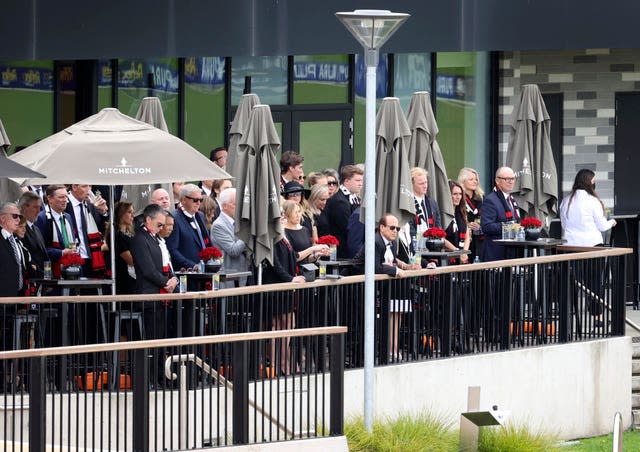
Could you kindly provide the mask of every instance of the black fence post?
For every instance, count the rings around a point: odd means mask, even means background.
[[[515,321],[512,329],[511,326],[513,320],[512,315],[513,310],[512,307],[515,304],[519,304],[519,296],[514,289],[517,285],[515,278],[520,277],[512,271],[513,267],[504,267],[498,271],[497,278],[497,285],[498,289],[495,294],[496,298],[501,300],[499,318],[502,320],[499,322],[500,328],[500,350],[506,350],[510,349],[511,335],[518,335],[518,323]]]
[[[453,278],[452,274],[440,275],[444,280],[444,286],[447,289],[443,292],[443,296],[442,304],[443,308],[442,319],[442,332],[441,330],[442,339],[441,356],[446,357],[451,356],[453,329],[453,307],[454,303],[453,294]]]
[[[331,336],[330,349],[331,350],[330,361],[330,436],[338,436],[344,434],[344,358],[345,334],[336,334]]]
[[[139,349],[134,351],[133,382],[133,419],[135,419],[133,431],[133,450],[137,452],[145,452],[149,450],[149,378],[148,349]]]
[[[571,316],[571,308],[576,301],[575,298],[575,292],[573,286],[573,271],[570,262],[568,261],[562,263],[562,269],[559,287],[564,289],[565,296],[559,296],[558,302],[559,314],[559,330],[558,339],[560,343],[566,343],[569,339],[569,328]],[[563,290],[561,289],[557,292],[561,295]],[[577,310],[575,315],[579,318]]]
[[[610,258],[613,281],[611,301],[612,317],[612,329],[611,334],[614,336],[621,336],[625,334],[625,321],[626,299],[627,276],[626,265],[627,261],[626,256],[617,256]]]
[[[232,359],[232,363],[234,371],[233,390],[233,422],[232,426],[233,432],[233,444],[248,444],[249,440],[249,420],[248,393],[249,389],[248,354],[248,341],[242,341],[233,343]]]
[[[46,422],[46,402],[45,379],[46,357],[35,357],[30,359],[30,364],[31,370],[29,392],[29,450],[40,451],[45,450]]]

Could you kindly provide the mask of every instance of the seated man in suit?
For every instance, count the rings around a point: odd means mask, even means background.
[[[194,268],[199,263],[200,259],[199,255],[200,251],[211,244],[209,233],[205,225],[204,215],[198,210],[203,198],[200,188],[193,184],[186,184],[179,191],[180,207],[175,211],[174,216],[175,222],[173,231],[166,241],[171,254],[174,270]]]
[[[356,207],[360,205],[360,200],[359,195],[363,185],[364,175],[363,169],[355,165],[345,165],[341,171],[341,175],[342,183],[336,193],[329,199],[325,208],[321,214],[326,217],[327,222],[331,225],[331,235],[335,236],[340,242],[337,252],[338,258],[346,258],[350,257],[348,249],[348,234],[347,230],[350,217]]]
[[[512,258],[515,257],[515,253],[507,250],[504,246],[496,244],[494,241],[502,238],[502,224],[506,222],[518,222],[520,218],[517,205],[514,198],[510,194],[513,189],[515,181],[515,173],[510,167],[501,167],[496,171],[495,180],[495,186],[492,192],[487,195],[484,199],[481,215],[481,227],[485,236],[485,241],[483,252],[482,261],[492,261]]]
[[[390,213],[386,213],[380,218],[378,231],[375,236],[375,273],[399,277],[403,277],[406,270],[417,270],[421,269],[420,263],[408,264],[397,258],[397,240],[400,229],[398,219]],[[406,284],[400,283],[392,285],[392,292],[390,298],[382,297],[382,315],[389,313],[387,326],[387,348],[389,360],[399,360],[398,347],[398,336],[401,314],[408,309],[406,305],[411,303]],[[355,259],[364,259],[364,245],[356,256]],[[380,289],[384,293],[388,292],[384,287]],[[380,355],[384,358],[385,354]]]
[[[245,255],[246,246],[244,242],[236,237],[234,227],[234,216],[236,205],[236,188],[228,188],[221,192],[218,198],[221,205],[221,212],[217,219],[213,222],[211,230],[211,236],[212,244],[222,250],[224,254],[223,269],[226,270],[230,269],[240,271],[246,271],[247,265]],[[240,287],[246,285],[246,278],[242,278],[239,282]],[[226,283],[225,287],[234,287],[233,282]]]

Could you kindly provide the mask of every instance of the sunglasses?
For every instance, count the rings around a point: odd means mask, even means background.
[[[338,185],[338,182],[336,181],[330,181],[326,183],[329,185],[336,186]]]
[[[204,198],[196,198],[188,196],[185,197],[187,198],[194,202],[198,203],[202,202]]]
[[[386,227],[392,231],[398,231],[398,233],[401,229],[401,227],[399,226],[386,226],[385,224]]]
[[[7,213],[7,215],[11,216],[14,220],[17,219],[22,219],[23,217],[23,215],[14,213]]]
[[[166,225],[162,223],[157,223],[157,227],[160,229],[164,227]]]

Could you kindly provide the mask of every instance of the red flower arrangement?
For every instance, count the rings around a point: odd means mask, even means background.
[[[58,261],[60,265],[64,267],[77,266],[82,266],[84,263],[84,259],[78,253],[72,252],[74,253],[67,253],[62,255]]]
[[[520,224],[523,228],[528,229],[534,229],[542,227],[542,222],[538,219],[534,217],[528,217],[521,220]]]
[[[219,259],[223,254],[218,248],[213,246],[210,246],[203,249],[199,252],[199,256],[202,260],[206,262],[212,259]]]
[[[423,232],[423,237],[430,239],[442,239],[446,237],[446,232],[442,228],[436,227],[432,227]]]
[[[329,235],[325,235],[320,237],[319,237],[317,241],[317,244],[321,244],[330,246],[332,245],[339,246],[339,241],[335,236]]]

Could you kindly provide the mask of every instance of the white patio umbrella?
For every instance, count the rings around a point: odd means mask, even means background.
[[[166,183],[162,184],[130,185],[123,186],[120,200],[125,201],[132,202],[138,212],[141,212],[149,202],[152,191],[158,188],[163,188],[168,192],[170,200],[170,205],[173,206],[175,202],[171,183]],[[155,97],[144,97],[141,102],[136,115],[136,119],[142,121],[168,133],[168,128],[164,116],[161,102],[159,98]]]
[[[201,179],[227,179],[231,176],[181,139],[150,125],[123,114],[115,108],[107,108],[79,122],[12,155],[10,159],[47,175],[47,179],[37,178],[16,179],[22,185],[31,184],[85,183],[103,185],[136,185]],[[114,251],[113,234],[111,234],[111,251],[112,267],[114,262]]]

